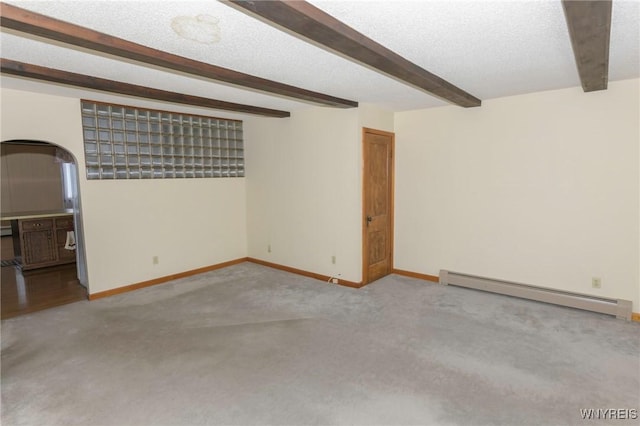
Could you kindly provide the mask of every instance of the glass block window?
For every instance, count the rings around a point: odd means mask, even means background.
[[[244,177],[244,155],[242,121],[231,120],[107,104],[82,100],[82,118],[87,179],[134,179]]]

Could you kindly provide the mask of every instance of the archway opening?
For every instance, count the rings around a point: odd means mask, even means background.
[[[63,304],[86,299],[88,284],[77,165],[77,161],[72,153],[60,146],[46,141],[28,140],[8,140],[1,143],[1,189],[2,289],[2,319]]]

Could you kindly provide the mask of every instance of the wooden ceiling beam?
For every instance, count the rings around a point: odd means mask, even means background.
[[[482,105],[480,100],[438,76],[429,72],[362,34],[311,4],[304,1],[261,1],[225,0],[223,2],[263,19],[270,23],[287,29],[309,40],[376,70],[451,103],[465,107],[474,107]]]
[[[612,0],[562,0],[563,7],[567,23],[572,46],[583,90],[587,92],[607,89],[608,81],[609,55],[612,7]]]
[[[280,118],[289,117],[290,112],[228,102],[213,99],[173,92],[85,75],[39,66],[2,58],[1,62],[0,71],[4,74],[12,75],[91,89],[107,92],[187,105],[201,107]]]
[[[151,48],[119,38],[23,9],[1,2],[0,13],[0,25],[3,27],[111,55],[161,67],[188,74],[206,78],[277,95],[332,107],[347,108],[358,107],[357,102],[311,91],[194,60]]]

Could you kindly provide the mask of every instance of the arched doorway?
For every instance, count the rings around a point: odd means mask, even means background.
[[[0,143],[2,164],[2,255],[2,318],[13,316],[79,300],[86,299],[88,285],[77,164],[75,157],[65,148],[49,142],[33,140],[7,140]],[[13,260],[7,250],[10,245],[13,252]]]

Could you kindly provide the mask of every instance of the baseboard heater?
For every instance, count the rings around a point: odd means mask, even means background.
[[[535,286],[511,282],[453,272],[445,270],[440,270],[439,283],[445,285],[451,285],[486,291],[516,297],[563,306],[612,315],[619,319],[631,320],[632,310],[632,302],[627,300],[606,298],[570,292]]]

